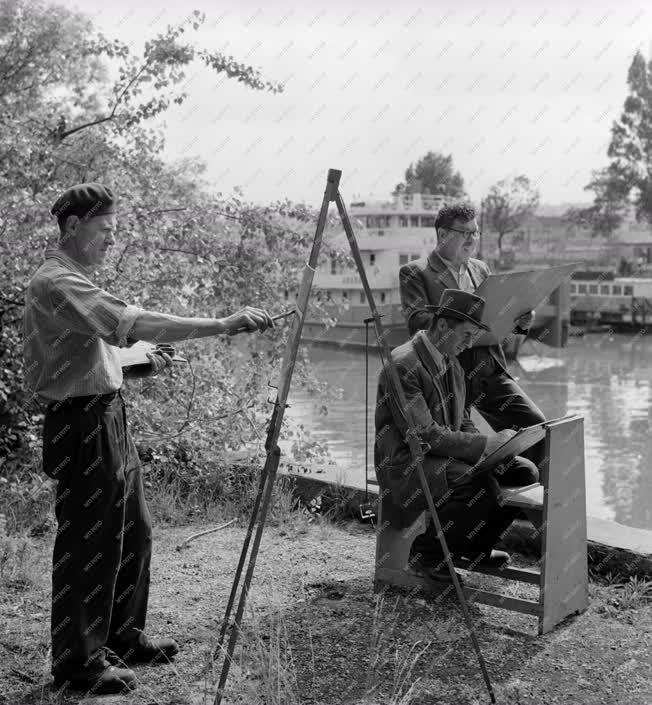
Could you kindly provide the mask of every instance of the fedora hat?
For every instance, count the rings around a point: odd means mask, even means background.
[[[445,289],[437,305],[427,305],[424,308],[438,317],[452,318],[473,323],[483,330],[488,331],[490,330],[489,326],[482,322],[485,304],[485,299],[470,293],[454,289]]]

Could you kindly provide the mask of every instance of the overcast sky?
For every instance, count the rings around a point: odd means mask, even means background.
[[[626,74],[637,47],[649,57],[652,9],[641,2],[443,2],[353,2],[306,0],[300,3],[179,1],[159,0],[62,0],[92,17],[98,30],[138,47],[149,37],[197,9],[206,12],[206,23],[192,38],[195,44],[227,53],[260,69],[265,77],[286,83],[283,94],[252,91],[198,66],[188,74],[188,102],[166,114],[167,156],[199,155],[207,162],[209,179],[224,193],[239,184],[249,199],[264,202],[284,197],[320,203],[328,167],[343,169],[342,194],[346,198],[388,195],[410,163],[430,150],[452,154],[472,199],[479,200],[496,180],[524,173],[538,184],[543,203],[589,201],[592,196],[583,190],[593,169],[604,166],[612,121],[619,116],[626,93]]]

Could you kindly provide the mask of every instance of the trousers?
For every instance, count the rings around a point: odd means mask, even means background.
[[[455,474],[446,472],[450,492],[444,501],[435,504],[448,549],[454,558],[464,557],[472,559],[481,554],[490,555],[491,550],[509,526],[521,513],[518,509],[499,506],[495,489],[486,478],[475,480],[468,474],[459,474],[459,468]],[[426,531],[415,538],[411,550],[412,554],[420,554],[422,560],[432,565],[443,564],[444,555],[433,523],[428,523]],[[501,484],[513,486],[525,486],[538,481],[538,471],[534,464],[527,459],[517,456],[509,465],[508,469],[500,479]]]
[[[52,608],[51,613],[52,675],[67,676],[83,671],[101,670],[104,666],[104,647],[126,650],[141,642],[146,618],[150,579],[151,539],[151,520],[144,495],[142,471],[135,445],[128,429],[124,401],[119,390],[115,393],[94,397],[78,397],[52,405],[46,410],[43,434],[43,470],[57,481],[55,513],[58,526],[52,559]]]

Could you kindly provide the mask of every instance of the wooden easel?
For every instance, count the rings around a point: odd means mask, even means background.
[[[240,632],[242,618],[254,569],[280,458],[278,441],[316,267],[330,203],[336,204],[373,318],[377,339],[386,360],[389,385],[396,405],[407,422],[408,430],[406,438],[428,506],[430,516],[438,530],[438,537],[458,600],[491,702],[495,703],[496,699],[463,591],[458,581],[430,490],[422,467],[423,449],[417,430],[406,412],[406,398],[387,341],[366,273],[359,248],[339,188],[341,171],[330,168],[309,260],[304,269],[296,303],[296,312],[283,359],[277,394],[265,444],[267,456],[231,590],[214,657],[225,653],[214,704],[221,705],[236,643]],[[235,619],[230,623],[231,613],[237,601]],[[223,649],[229,627],[231,628],[227,648]],[[243,580],[245,561],[247,566]]]

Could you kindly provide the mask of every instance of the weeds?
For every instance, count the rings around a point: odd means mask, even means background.
[[[626,582],[617,583],[612,587],[617,591],[619,606],[623,609],[635,609],[647,606],[652,602],[652,581],[643,579],[633,576]]]
[[[388,614],[384,616],[384,596],[377,596],[372,621],[370,643],[370,660],[366,685],[366,695],[364,701],[366,705],[374,705],[379,702],[385,705],[410,705],[419,695],[419,678],[415,678],[414,672],[419,661],[429,648],[431,641],[422,646],[420,641],[413,643],[407,651],[402,653],[398,644],[393,649],[393,635],[399,618],[398,603],[397,599]],[[389,683],[388,693],[381,697],[380,692],[386,683]]]
[[[10,536],[5,533],[0,533],[0,583],[3,587],[21,590],[26,590],[36,583],[37,577],[37,567],[33,561],[34,543],[30,538],[23,536]]]
[[[241,626],[242,632],[239,642],[239,657],[233,659],[229,682],[229,702],[245,704],[260,703],[267,705],[299,705],[301,701],[299,693],[296,668],[288,634],[286,621],[279,605],[265,618],[261,617],[254,606],[250,604],[248,608],[250,618]],[[205,688],[214,690],[217,684],[217,669],[212,675],[213,685],[206,681]],[[224,659],[219,659],[220,670]]]

